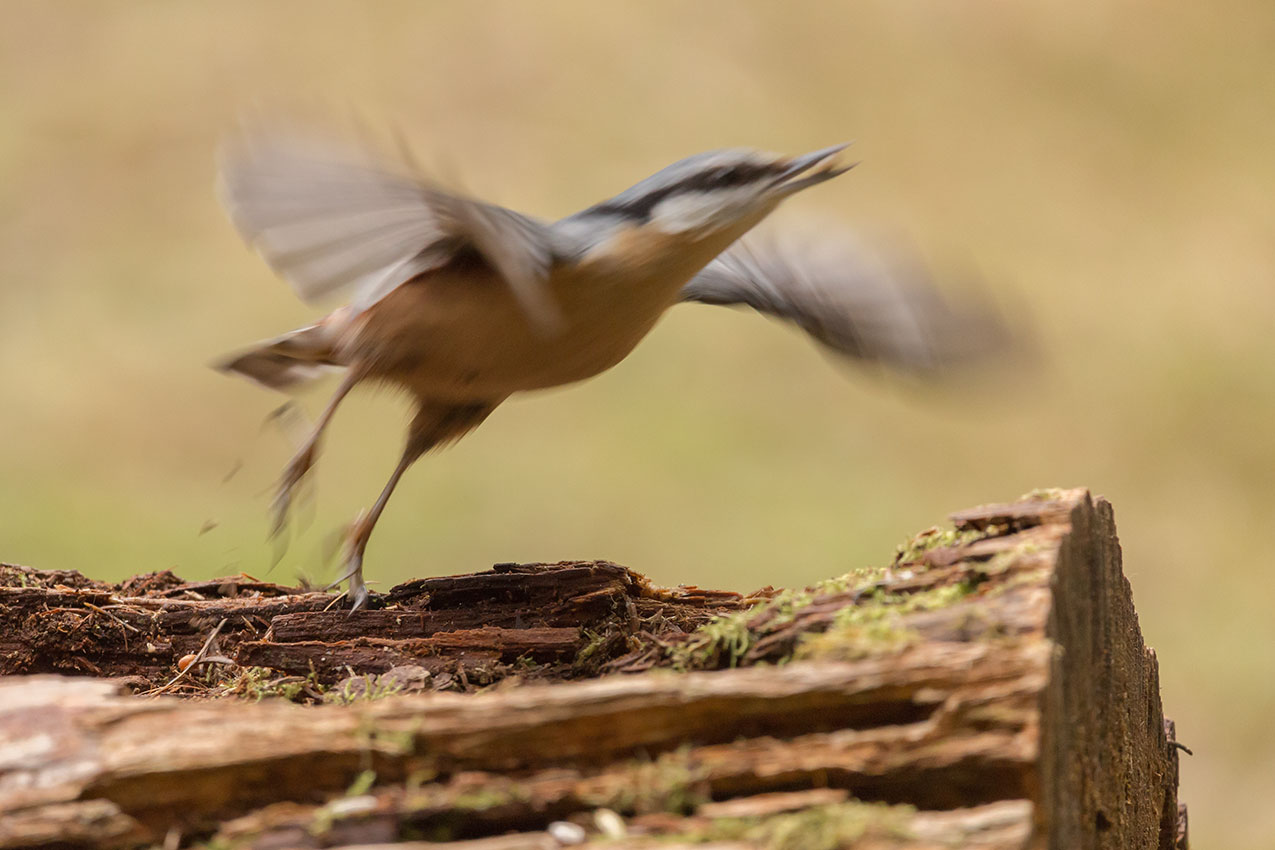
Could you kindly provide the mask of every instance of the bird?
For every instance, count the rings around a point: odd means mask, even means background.
[[[370,601],[362,566],[369,538],[402,476],[423,454],[455,442],[474,429],[511,395],[583,381],[623,361],[671,307],[687,302],[744,307],[795,325],[836,356],[929,374],[988,350],[1006,327],[994,311],[979,303],[964,309],[944,297],[924,272],[897,272],[875,261],[850,234],[828,235],[804,245],[756,239],[746,235],[787,199],[848,172],[843,143],[794,157],[737,147],[700,153],[677,161],[610,198],[556,221],[541,220],[470,196],[432,178],[404,151],[290,127],[247,128],[223,146],[219,172],[219,198],[239,234],[306,303],[344,302],[315,322],[222,359],[216,368],[287,393],[331,371],[342,373],[339,384],[279,479],[272,506],[272,534],[282,533],[297,489],[314,467],[323,433],[349,391],[366,382],[389,385],[406,393],[416,405],[398,461],[376,501],[346,529],[342,575],[353,612]]]

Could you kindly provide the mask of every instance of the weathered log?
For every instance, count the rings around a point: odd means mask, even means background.
[[[130,696],[116,682],[45,675],[0,678],[0,847],[114,847],[209,839],[251,848],[358,847],[421,839],[444,843],[394,844],[479,850],[557,847],[572,823],[621,847],[832,847],[880,848],[1185,847],[1185,814],[1177,802],[1177,750],[1160,711],[1155,657],[1142,643],[1108,505],[1082,491],[1052,491],[1021,502],[957,514],[955,530],[918,534],[886,568],[865,570],[801,591],[765,591],[748,598],[693,589],[662,590],[614,564],[503,565],[488,573],[413,582],[390,591],[382,611],[324,611],[330,596],[298,594],[248,578],[190,586],[166,575],[111,588],[75,576],[6,569],[29,586],[0,588],[3,670],[110,673],[149,689],[172,677],[176,655],[203,651],[222,660],[175,689],[191,695],[285,693],[322,705]],[[49,626],[63,630],[64,650],[52,634],[31,646],[24,637]]]
[[[688,587],[659,589],[635,572],[609,562],[567,562],[550,565],[502,564],[485,573],[416,580],[399,586],[377,601],[387,609],[350,613],[335,606],[332,595],[271,584],[245,575],[187,584],[169,573],[151,574],[113,585],[92,581],[76,573],[0,565],[0,674],[55,672],[127,679],[142,687],[156,687],[170,678],[179,659],[198,650],[215,624],[227,621],[216,637],[215,654],[234,657],[243,666],[267,667],[329,684],[348,676],[350,670],[381,674],[394,667],[415,663],[435,676],[435,687],[456,689],[487,684],[516,672],[521,677],[558,679],[589,675],[647,627],[673,638],[689,632],[718,614],[748,606],[741,594]],[[201,690],[193,678],[184,689]]]

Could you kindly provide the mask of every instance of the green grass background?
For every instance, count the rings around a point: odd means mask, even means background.
[[[822,215],[870,233],[905,236],[941,268],[976,269],[1001,296],[1030,308],[1047,365],[1028,380],[939,391],[859,378],[833,366],[797,334],[750,315],[689,305],[674,312],[625,363],[591,383],[510,401],[460,446],[422,462],[404,482],[369,548],[369,575],[384,588],[409,576],[475,570],[501,560],[614,558],[665,582],[739,588],[800,584],[889,559],[897,542],[955,509],[1047,486],[1087,486],[1113,500],[1144,633],[1160,655],[1165,708],[1197,755],[1184,760],[1183,789],[1198,847],[1268,848],[1275,829],[1275,742],[1268,720],[1275,703],[1275,580],[1267,546],[1275,507],[1275,53],[1275,6],[1261,0],[1036,3],[758,2],[3,3],[0,69],[0,559],[110,578],[169,567],[190,578],[267,569],[266,492],[290,451],[287,438],[261,421],[278,399],[205,368],[215,356],[313,317],[237,239],[212,195],[215,144],[246,107],[297,102],[401,127],[427,161],[441,162],[477,194],[544,217],[570,213],[691,152],[731,144],[798,152],[853,138],[861,168],[796,200],[781,221]],[[312,519],[272,577],[320,574],[330,533],[372,500],[393,463],[407,412],[401,398],[360,394],[340,412],[321,463]]]

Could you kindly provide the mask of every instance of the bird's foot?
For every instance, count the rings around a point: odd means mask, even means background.
[[[346,595],[351,601],[351,613],[367,606],[370,599],[370,594],[362,574],[363,557],[372,526],[367,521],[367,514],[361,514],[352,525],[347,535],[345,550],[345,567],[343,573],[324,589],[332,589],[348,580]]]

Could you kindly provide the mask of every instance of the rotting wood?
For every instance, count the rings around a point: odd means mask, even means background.
[[[606,562],[568,562],[549,565],[500,565],[485,573],[417,580],[397,587],[379,600],[390,608],[350,613],[332,606],[333,596],[274,585],[244,575],[206,582],[183,583],[170,573],[152,574],[110,586],[67,571],[47,572],[0,564],[0,674],[52,672],[126,678],[154,688],[171,678],[178,658],[198,650],[213,625],[228,620],[217,642],[219,654],[233,656],[240,664],[311,676],[325,685],[347,677],[350,670],[381,674],[396,666],[417,664],[436,676],[435,683],[452,690],[485,685],[509,675],[557,680],[591,673],[648,628],[670,637],[688,633],[715,615],[744,607],[750,602],[737,593],[685,588],[659,589],[631,570]]]
[[[802,591],[763,591],[748,597],[689,588],[663,590],[615,564],[503,565],[487,573],[410,582],[384,596],[385,609],[355,614],[322,610],[331,597],[279,588],[248,577],[187,585],[164,573],[109,587],[72,574],[4,568],[0,602],[9,632],[0,645],[6,671],[48,669],[129,676],[141,690],[173,677],[172,659],[198,648],[221,618],[228,620],[216,651],[253,667],[216,666],[187,688],[187,695],[286,693],[326,705],[128,696],[117,682],[43,675],[0,679],[0,846],[129,847],[175,835],[251,848],[358,847],[425,837],[446,843],[395,844],[480,850],[558,846],[546,831],[553,821],[572,820],[596,836],[622,829],[607,846],[938,848],[1186,846],[1172,727],[1161,718],[1154,654],[1142,645],[1108,505],[1082,491],[1052,491],[1024,501],[958,513],[955,530],[918,534],[886,568],[862,570]],[[26,646],[21,637],[51,626],[62,631]]]

